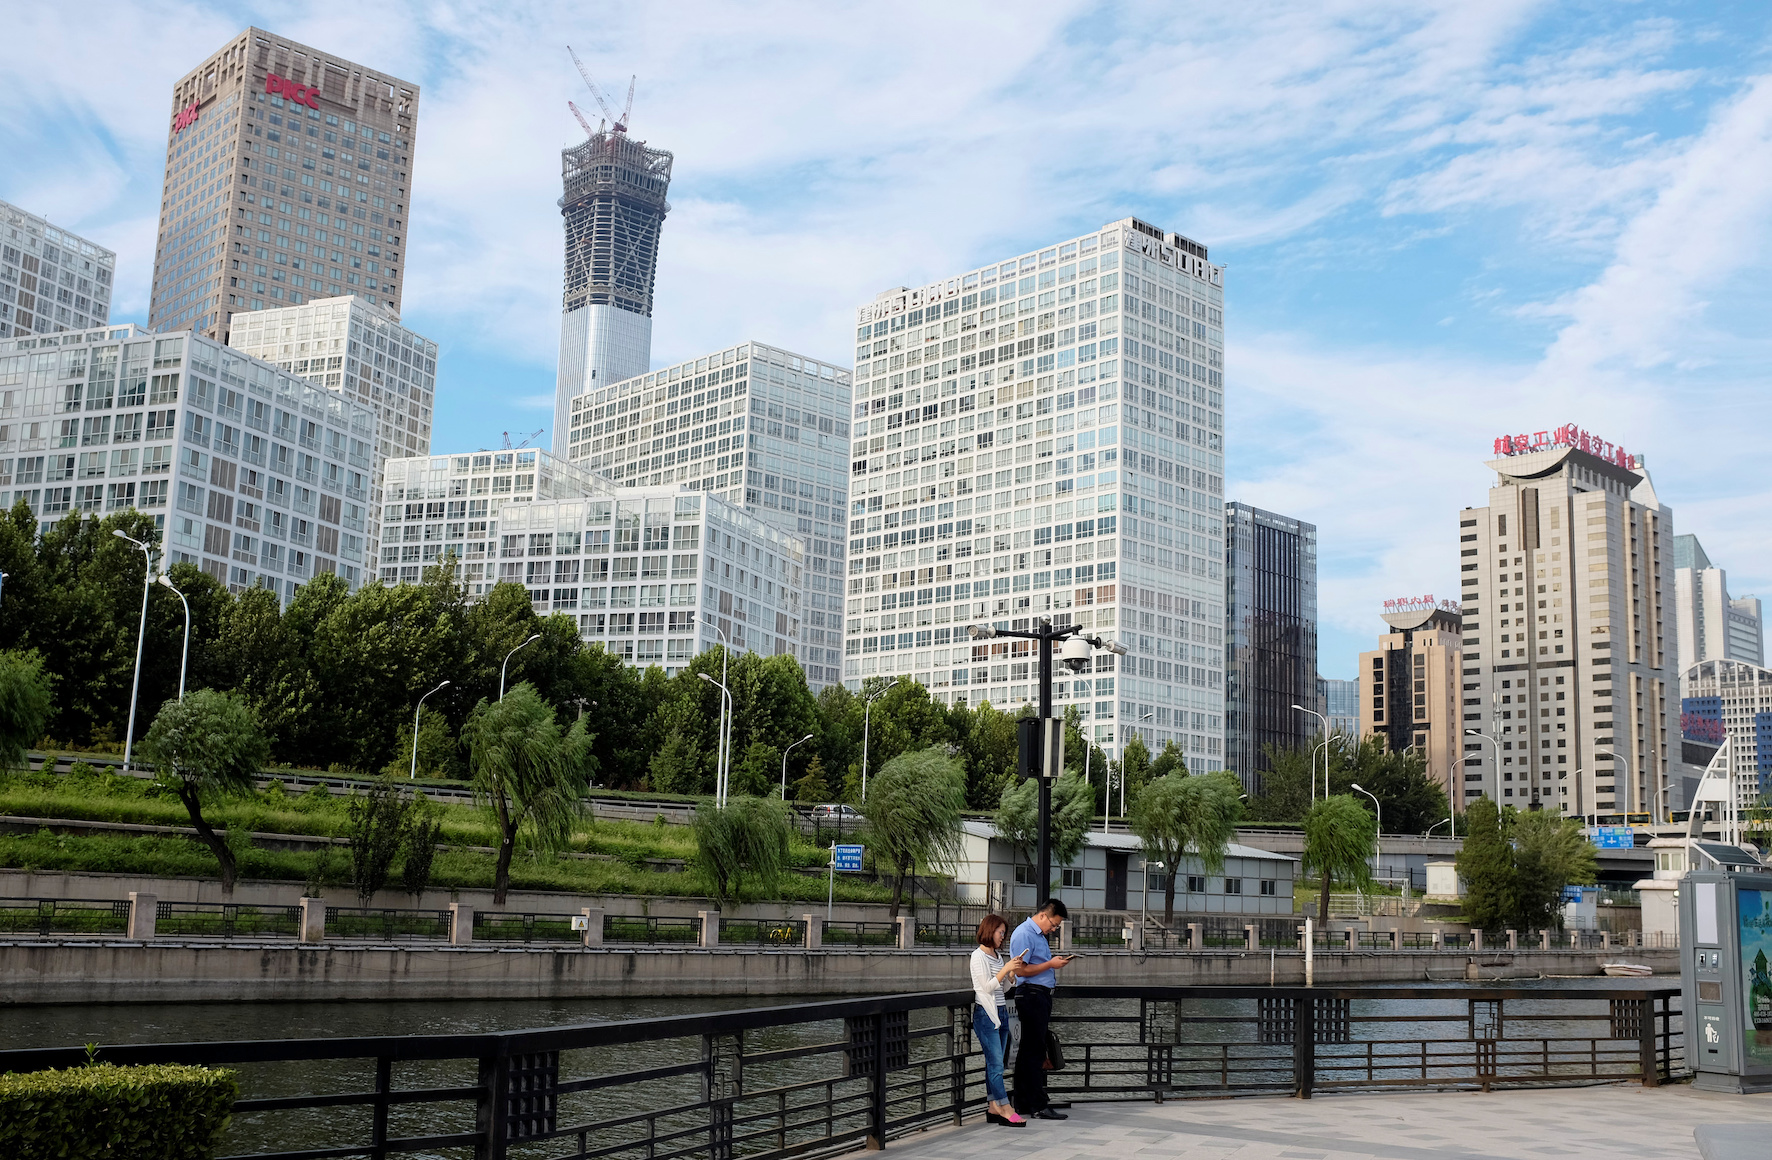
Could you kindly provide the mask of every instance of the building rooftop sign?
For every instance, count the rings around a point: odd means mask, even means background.
[[[1572,424],[1568,424],[1549,431],[1539,431],[1532,434],[1502,435],[1494,440],[1494,454],[1501,456],[1511,456],[1546,450],[1557,447],[1570,447],[1596,456],[1618,467],[1628,470],[1635,468],[1635,459],[1620,446],[1609,443],[1596,437]]]
[[[1429,612],[1437,609],[1455,614],[1461,614],[1461,607],[1456,601],[1448,600],[1436,601],[1432,594],[1427,595],[1385,600],[1383,604],[1383,614],[1411,612]]]

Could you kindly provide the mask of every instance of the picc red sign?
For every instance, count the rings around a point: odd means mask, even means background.
[[[199,102],[195,100],[175,114],[172,126],[176,135],[197,121],[199,116]]]
[[[319,109],[318,99],[322,91],[317,87],[310,87],[273,73],[266,76],[265,93],[280,95],[293,102],[314,109]]]

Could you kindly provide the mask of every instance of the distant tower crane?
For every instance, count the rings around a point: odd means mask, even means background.
[[[616,114],[611,103],[603,91],[593,80],[586,67],[571,48],[567,45],[569,54],[581,76],[597,102],[615,134],[625,135],[630,119],[637,76],[631,78],[625,106],[620,116]],[[581,125],[590,134],[589,124],[575,106],[568,102]]]

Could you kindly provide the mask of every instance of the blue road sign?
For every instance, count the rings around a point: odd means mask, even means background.
[[[1630,826],[1595,826],[1589,828],[1590,839],[1595,847],[1604,849],[1611,848],[1631,849],[1634,844],[1634,832]]]
[[[832,864],[835,871],[858,872],[863,871],[863,859],[864,847],[860,845],[834,845],[832,849]]]

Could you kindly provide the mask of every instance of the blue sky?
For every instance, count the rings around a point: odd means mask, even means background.
[[[1697,532],[1738,593],[1772,594],[1772,536],[1767,536],[1767,242],[1772,233],[1772,10],[1758,4],[1419,2],[959,6],[782,4],[631,6],[612,12],[569,4],[138,4],[91,10],[0,0],[15,43],[35,47],[0,64],[0,195],[119,251],[118,319],[145,320],[171,83],[249,23],[384,69],[422,86],[404,321],[441,345],[435,449],[484,447],[550,422],[560,273],[559,150],[580,138],[564,102],[593,107],[564,50],[570,42],[608,89],[640,75],[632,132],[676,155],[656,296],[655,364],[754,337],[835,362],[850,362],[854,308],[887,286],[920,284],[1133,214],[1204,242],[1227,269],[1228,492],[1320,527],[1321,672],[1348,678],[1388,596],[1457,593],[1456,510],[1485,501],[1493,436],[1576,423],[1645,456],[1679,532]]]

